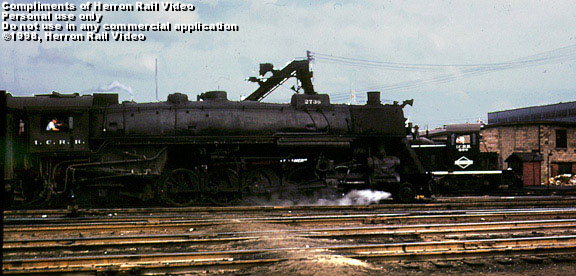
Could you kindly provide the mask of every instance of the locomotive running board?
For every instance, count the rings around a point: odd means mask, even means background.
[[[349,148],[352,140],[351,138],[333,137],[312,137],[309,136],[305,137],[283,137],[277,139],[277,145],[280,147],[315,147],[319,146],[324,147],[330,147]]]
[[[431,172],[431,174],[436,176],[453,175],[470,175],[487,174],[491,174],[495,175],[498,174],[502,174],[502,171],[496,170],[493,170],[489,171],[439,171]]]
[[[411,148],[425,148],[440,147],[446,147],[446,145],[411,145]]]

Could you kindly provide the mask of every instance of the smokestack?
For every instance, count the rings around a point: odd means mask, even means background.
[[[367,105],[381,105],[380,96],[380,92],[378,91],[373,91],[371,92],[367,92]]]

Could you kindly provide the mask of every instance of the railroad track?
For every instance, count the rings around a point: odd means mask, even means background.
[[[514,229],[514,235],[529,235],[537,231],[545,231],[549,233],[564,232],[576,232],[576,219],[568,219],[566,220],[513,221],[505,222],[438,224],[354,227],[297,229],[265,231],[254,231],[211,233],[206,234],[200,233],[140,235],[120,236],[116,235],[93,237],[76,237],[64,238],[8,240],[4,241],[3,250],[5,256],[26,253],[33,255],[39,252],[55,251],[59,250],[74,251],[75,256],[80,251],[88,252],[96,250],[115,248],[128,248],[161,246],[187,246],[234,242],[266,238],[273,236],[284,236],[291,235],[296,237],[317,238],[342,238],[371,239],[388,237],[392,240],[396,238],[417,240],[441,237],[449,237],[453,239],[463,239],[480,235],[512,234],[509,229]]]
[[[333,225],[342,227],[346,225],[387,224],[444,223],[467,222],[479,222],[515,220],[545,219],[551,218],[562,219],[576,219],[576,209],[571,208],[561,209],[555,209],[505,210],[462,210],[447,212],[428,212],[365,214],[343,215],[305,216],[294,215],[283,217],[242,217],[223,219],[195,219],[167,218],[160,220],[156,218],[146,219],[130,219],[118,218],[114,219],[102,218],[100,222],[84,222],[73,219],[68,223],[51,223],[29,224],[10,224],[10,222],[4,226],[4,234],[6,238],[24,238],[31,235],[61,235],[65,233],[69,235],[77,235],[81,234],[85,236],[103,234],[112,232],[116,234],[138,232],[161,232],[172,231],[186,232],[191,230],[198,231],[209,231],[210,227],[222,225],[239,225],[253,223],[282,224],[293,225]]]
[[[328,212],[338,212],[342,213],[364,211],[382,212],[389,211],[416,211],[439,210],[491,209],[514,208],[534,208],[571,207],[576,206],[576,197],[556,196],[544,196],[540,197],[466,197],[456,198],[444,197],[413,204],[396,204],[391,201],[386,204],[362,205],[352,205],[344,206],[330,205],[322,206],[318,205],[306,206],[245,206],[223,207],[187,207],[177,208],[173,207],[167,208],[115,208],[93,209],[77,209],[76,214],[84,218],[108,216],[148,216],[161,214],[165,216],[208,216],[216,214],[230,215],[241,214],[260,214],[266,216],[276,213],[285,213],[289,211],[295,214],[320,214]],[[42,209],[40,210],[7,210],[3,213],[6,219],[27,218],[59,218],[70,215],[71,211],[64,209]]]
[[[463,262],[471,265],[488,260],[544,260],[562,262],[576,262],[576,209],[572,198],[532,198],[514,203],[511,199],[481,199],[468,205],[463,200],[457,202],[462,209],[454,209],[454,202],[437,202],[424,208],[407,206],[405,210],[396,205],[289,207],[234,207],[166,209],[118,209],[92,210],[90,214],[84,213],[82,217],[65,217],[66,210],[9,211],[5,217],[3,255],[4,259],[3,273],[7,275],[132,275],[185,274],[212,271],[239,271],[245,274],[268,274],[261,269],[295,263],[313,262],[314,267],[327,263],[345,263],[354,268],[372,269],[373,275],[381,275],[372,264],[403,265],[409,266],[429,262]],[[480,204],[496,203],[499,207],[479,208]]]
[[[485,213],[502,212],[522,212],[536,210],[544,211],[547,210],[568,210],[576,205],[567,206],[552,208],[544,208],[528,207],[522,208],[476,209],[470,208],[441,210],[443,209],[409,210],[367,210],[359,209],[354,212],[345,212],[333,210],[311,213],[302,213],[289,209],[285,209],[271,213],[267,211],[261,212],[245,212],[241,216],[256,220],[261,219],[280,218],[284,219],[295,218],[329,217],[372,216],[380,216],[385,215],[389,216],[408,215],[428,215]],[[13,217],[5,216],[4,221],[5,225],[42,224],[74,223],[111,222],[167,221],[180,220],[207,220],[215,218],[219,218],[222,220],[238,218],[238,214],[223,214],[219,213],[205,214],[200,215],[196,214],[166,214],[159,212],[144,215],[140,214],[129,215],[127,214],[111,213],[103,216],[90,216],[72,217],[66,216],[50,217],[46,216],[38,217]]]
[[[205,268],[211,266],[239,265],[244,262],[256,265],[263,263],[267,264],[288,259],[285,253],[302,252],[325,252],[329,254],[333,253],[352,258],[371,260],[399,261],[403,260],[420,261],[440,258],[444,259],[470,257],[474,258],[499,255],[504,256],[517,256],[537,253],[542,256],[548,254],[573,256],[576,245],[576,236],[553,236],[547,237],[450,241],[379,244],[345,246],[303,247],[245,250],[215,251],[207,252],[140,254],[100,256],[65,257],[22,259],[9,259],[4,261],[4,275],[27,274],[34,274],[45,275],[49,273],[59,273],[85,271],[95,271],[109,269],[113,267],[118,270],[133,270],[136,266],[141,274],[158,273],[153,268],[164,267],[179,268],[181,273],[186,268],[196,271],[198,266]]]

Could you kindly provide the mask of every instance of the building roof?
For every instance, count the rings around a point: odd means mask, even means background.
[[[477,132],[481,130],[482,126],[482,124],[478,123],[467,123],[465,124],[456,124],[446,125],[446,131],[449,132],[456,132],[454,133],[461,132]]]
[[[479,123],[466,123],[464,124],[456,124],[446,125],[442,127],[433,129],[431,130],[419,131],[419,135],[421,136],[434,137],[445,136],[449,133],[463,133],[476,132],[480,131],[483,125]]]
[[[488,113],[488,124],[496,124],[520,122],[546,121],[549,122],[572,122],[576,123],[576,101],[561,103],[546,105],[529,107],[493,112]]]
[[[543,160],[542,156],[540,153],[526,152],[514,152],[504,161],[507,162],[519,162],[517,161],[524,162],[538,162]]]
[[[550,121],[523,121],[521,122],[512,122],[502,123],[488,124],[483,126],[484,129],[499,127],[513,126],[524,125],[550,125],[564,127],[576,127],[576,122],[572,122]]]

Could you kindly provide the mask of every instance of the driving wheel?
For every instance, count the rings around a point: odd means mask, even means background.
[[[209,198],[212,203],[219,205],[233,204],[241,198],[241,191],[237,174],[234,170],[227,168],[222,169],[217,169],[209,172],[209,186],[210,194]]]
[[[182,168],[179,168],[169,171],[166,175],[161,178],[160,192],[163,200],[171,206],[190,206],[198,202],[202,196],[202,181],[200,175],[194,171]]]
[[[277,192],[281,187],[279,178],[275,172],[271,169],[265,168],[258,168],[250,171],[244,175],[243,180],[243,187],[244,192],[250,195],[257,196],[262,196],[269,199],[273,193]]]
[[[395,199],[403,203],[410,203],[414,201],[416,195],[416,191],[411,183],[405,183],[401,185],[396,193]]]

